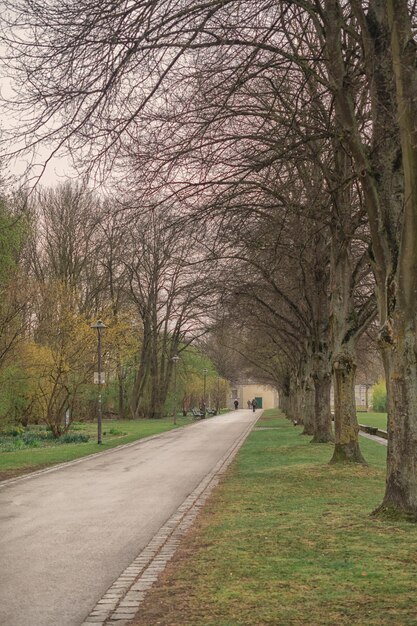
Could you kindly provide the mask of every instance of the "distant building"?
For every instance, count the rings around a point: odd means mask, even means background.
[[[367,410],[372,407],[372,389],[373,383],[367,383],[365,384],[359,384],[355,385],[355,404],[358,409],[362,408],[363,410]],[[331,397],[330,401],[332,409],[334,406],[334,390],[332,385],[331,392]]]
[[[230,407],[233,407],[233,400],[238,399],[240,409],[248,408],[247,402],[256,398],[257,402],[257,407],[264,409],[277,408],[279,399],[278,393],[276,389],[270,385],[266,385],[251,381],[244,381],[232,384],[230,402]]]

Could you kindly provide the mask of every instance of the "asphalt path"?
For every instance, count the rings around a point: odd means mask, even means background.
[[[0,485],[0,626],[79,626],[112,583],[148,543],[159,529],[258,416],[260,411],[239,410],[198,422],[190,427],[168,432],[156,437],[90,457],[49,471]]]

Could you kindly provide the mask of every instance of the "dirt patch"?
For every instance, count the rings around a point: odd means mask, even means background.
[[[6,470],[0,471],[0,482],[13,478],[32,473],[50,466],[50,464],[44,464],[42,465],[38,465],[35,467],[24,468],[20,468],[15,470]]]

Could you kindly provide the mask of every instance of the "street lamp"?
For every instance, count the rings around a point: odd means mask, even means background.
[[[101,333],[107,326],[99,319],[95,324],[91,324],[91,328],[97,330],[97,349],[98,371],[98,383],[99,387],[98,398],[98,426],[97,443],[100,444],[102,443],[102,401],[101,386],[102,382],[101,369],[101,362],[102,358],[101,351]]]
[[[204,368],[203,370],[204,382],[203,401],[203,418],[205,418],[206,414],[206,378],[208,373],[208,369]]]
[[[172,360],[174,368],[174,424],[176,425],[177,403],[177,364],[180,359],[178,355],[174,355],[171,360]]]

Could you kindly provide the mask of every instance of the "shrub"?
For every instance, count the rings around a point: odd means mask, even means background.
[[[0,435],[0,452],[11,452],[22,449],[31,448],[36,448],[54,445],[73,443],[84,443],[90,440],[89,435],[78,433],[67,433],[57,439],[52,432],[45,430],[31,429],[20,432],[14,433],[14,430],[10,430],[7,435]]]
[[[0,450],[3,452],[13,452],[17,450],[23,449],[27,447],[23,441],[19,438],[14,437],[12,438],[0,438]]]
[[[384,381],[379,381],[372,389],[372,404],[374,412],[387,412],[387,395],[386,386]]]
[[[19,448],[19,446],[15,447],[15,442],[11,441],[10,441],[3,443],[4,442],[0,442],[0,451],[3,452],[13,452]]]
[[[4,427],[1,432],[2,436],[12,437],[16,437],[21,435],[26,432],[25,431],[25,427],[21,425],[14,425],[12,426]]]
[[[35,441],[38,442],[41,437],[41,433],[28,432],[26,432],[22,434],[21,439],[25,445],[32,446]]]
[[[78,433],[67,433],[63,435],[57,441],[57,443],[63,444],[72,443],[83,443],[88,442],[90,438],[89,435]]]
[[[110,428],[108,432],[111,435],[126,435],[127,433],[121,431],[116,428]]]
[[[30,447],[37,447],[47,441],[53,440],[53,436],[51,432],[44,431],[37,431],[29,430],[22,434],[21,439],[24,443],[26,445]]]

